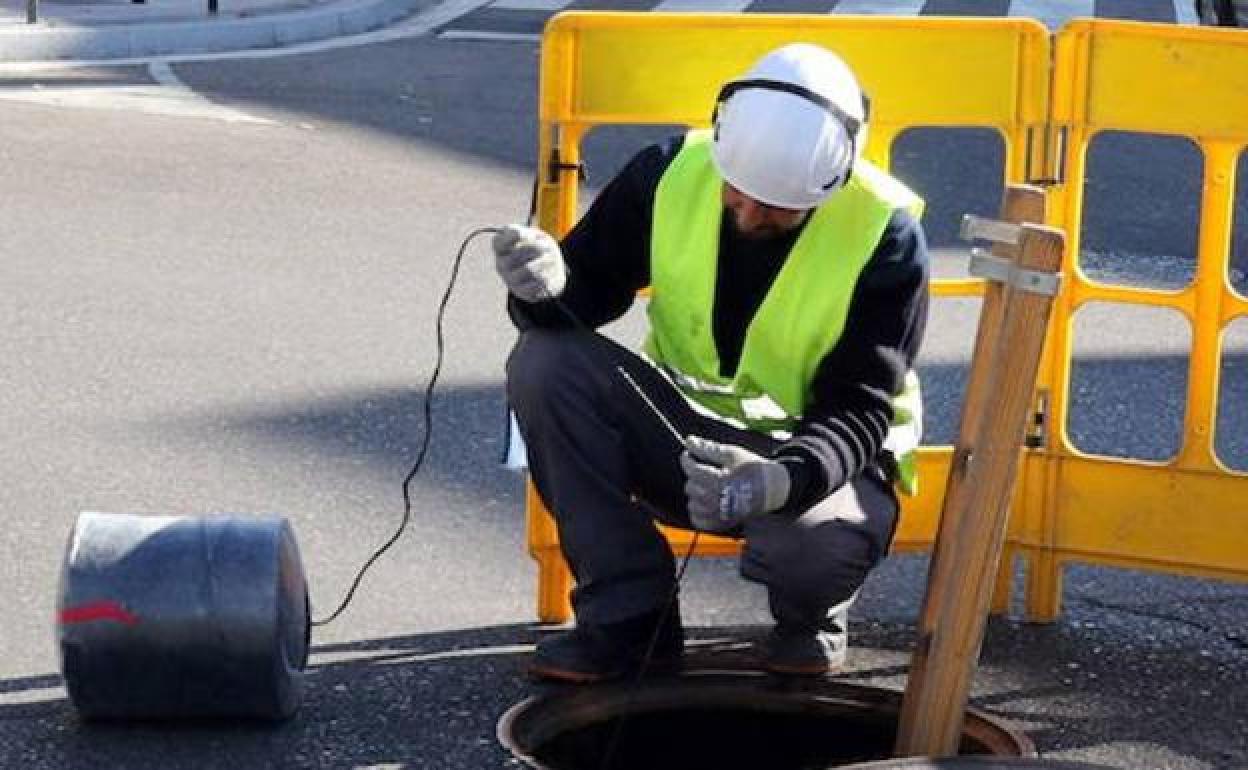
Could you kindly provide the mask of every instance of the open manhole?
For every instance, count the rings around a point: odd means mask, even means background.
[[[649,770],[712,768],[719,770],[822,770],[891,757],[902,696],[902,692],[827,680],[795,685],[771,677],[741,673],[688,674],[672,678],[556,691],[531,698],[511,708],[498,723],[499,740],[530,767],[546,770],[600,770],[610,752],[609,766],[615,770],[642,768]],[[972,710],[965,721],[959,754],[1030,758],[1036,751],[1027,736],[988,715]]]

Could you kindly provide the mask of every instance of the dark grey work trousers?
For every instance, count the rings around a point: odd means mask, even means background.
[[[653,521],[691,529],[683,490],[685,478],[677,460],[684,447],[619,372],[626,372],[682,436],[693,435],[744,446],[765,455],[775,449],[778,441],[765,434],[743,430],[695,411],[658,369],[620,345],[588,330],[538,330],[523,331],[507,363],[507,392],[527,446],[530,469],[536,487],[556,521],[563,551],[576,582],[571,601],[579,624],[606,624],[629,620],[662,609],[674,580],[674,557]],[[745,538],[740,575],[767,587],[771,611],[778,623],[814,630],[824,628],[830,610],[849,601],[888,549],[896,525],[898,505],[890,484],[868,471],[798,515],[770,514],[751,518],[734,536]]]

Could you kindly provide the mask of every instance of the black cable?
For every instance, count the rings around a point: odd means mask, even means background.
[[[335,610],[327,616],[309,623],[314,627],[325,626],[337,619],[348,607],[365,574],[379,558],[383,555],[400,539],[410,521],[412,508],[410,487],[413,481],[422,466],[430,445],[432,430],[432,414],[431,409],[433,393],[440,374],[445,352],[443,325],[445,313],[456,282],[467,248],[476,237],[486,234],[496,234],[502,230],[496,227],[484,227],[471,231],[462,242],[453,263],[449,280],[440,302],[435,321],[436,339],[436,354],[434,367],[424,394],[423,423],[423,434],[416,458],[402,484],[404,507],[400,523],[390,538],[371,554],[357,572],[348,590]],[[534,176],[526,224],[532,225],[537,209],[539,177]],[[585,325],[564,306],[556,300],[560,307],[575,324]]]
[[[404,532],[411,518],[412,507],[410,487],[425,459],[430,445],[432,430],[432,396],[441,371],[445,350],[443,326],[445,312],[458,277],[463,258],[470,243],[479,235],[499,233],[500,228],[486,227],[474,230],[464,239],[454,260],[449,279],[438,308],[435,324],[436,336],[436,355],[433,370],[424,393],[423,424],[423,434],[416,458],[402,485],[404,508],[400,523],[391,537],[372,554],[358,571],[351,585],[338,607],[326,617],[311,621],[312,626],[328,625],[342,614],[350,603],[365,574],[379,558],[397,542]]]
[[[432,436],[432,398],[441,370],[445,355],[444,324],[445,312],[457,281],[464,255],[472,241],[480,235],[498,233],[502,228],[484,227],[470,232],[462,242],[454,260],[448,282],[439,304],[435,322],[436,350],[434,367],[424,393],[422,440],[415,460],[402,484],[404,507],[400,523],[390,538],[371,554],[357,572],[348,590],[335,610],[323,618],[310,621],[313,627],[325,626],[337,619],[348,608],[368,569],[400,539],[410,522],[412,510],[411,486],[427,455]],[[634,690],[643,678],[650,664],[667,617],[675,603],[683,577],[698,544],[700,532],[695,531],[675,575],[672,588],[667,597],[638,669]],[[684,440],[626,372],[619,368],[620,373],[637,392],[639,396],[683,445]],[[616,725],[605,755],[603,767],[608,769],[625,720],[621,719]],[[589,330],[588,326],[557,297],[551,300],[578,329]],[[529,215],[530,222],[536,210],[537,185],[535,180]]]
[[[538,194],[539,190],[540,174],[534,176],[531,193],[529,208],[526,220],[526,226],[533,226],[537,212]]]
[[[371,554],[357,572],[349,588],[337,608],[326,617],[311,621],[310,626],[318,627],[330,624],[348,608],[367,571],[400,539],[410,522],[412,510],[411,486],[427,455],[432,435],[432,398],[441,370],[445,355],[444,324],[445,312],[457,281],[463,258],[470,243],[479,235],[499,233],[501,228],[485,227],[474,230],[465,237],[454,260],[448,282],[439,304],[435,322],[436,344],[435,364],[424,393],[422,440],[416,458],[402,484],[404,507],[400,523],[390,538]],[[699,542],[700,533],[695,530],[674,577],[672,587],[667,596],[639,666],[629,694],[631,700],[650,666],[661,634],[678,596],[683,577]],[[643,401],[683,445],[684,439],[623,369],[616,368]],[[609,770],[627,718],[623,716],[615,723],[601,766],[602,770]],[[551,300],[577,328],[588,331],[589,327],[556,296]],[[529,215],[530,223],[536,211],[537,184],[535,180]]]
[[[657,643],[665,624],[669,622],[668,615],[676,601],[685,572],[698,544],[701,532],[694,530],[688,547],[682,558],[672,586],[650,639],[645,653],[631,684],[619,717],[613,727],[599,770],[611,770],[616,750],[623,733],[630,709],[651,662]]]
[[[618,744],[623,732],[630,706],[650,667],[660,637],[665,626],[670,620],[669,615],[677,600],[684,575],[698,544],[701,532],[694,530],[689,544],[675,573],[671,589],[664,602],[628,692],[619,718],[613,727],[598,770],[610,770]],[[670,421],[624,368],[617,365],[614,370],[628,384],[638,397],[682,446],[686,445],[685,439]],[[550,297],[554,304],[573,324],[580,331],[593,332],[559,297]]]

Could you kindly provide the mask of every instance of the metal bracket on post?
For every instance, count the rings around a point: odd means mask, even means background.
[[[991,254],[979,248],[972,248],[968,272],[972,276],[994,281],[1028,292],[1052,296],[1057,294],[1060,286],[1060,277],[1056,274],[1018,268],[1012,259]],[[959,236],[965,240],[981,240],[1002,244],[1018,246],[1021,242],[1023,231],[1022,225],[970,215],[965,215],[962,221]]]
[[[561,138],[561,131],[559,125],[554,125],[551,132],[550,156],[547,166],[547,176],[549,184],[558,184],[560,173],[567,171],[575,171],[579,181],[584,182],[587,178],[586,169],[584,163],[567,163],[562,160],[559,149]]]
[[[992,255],[978,248],[971,250],[971,256],[968,271],[971,276],[997,281],[1014,288],[1031,293],[1055,296],[1060,289],[1060,278],[1058,274],[1018,268],[1012,260]]]
[[[1022,230],[1019,224],[986,218],[968,214],[963,216],[958,237],[965,241],[981,240],[1012,245],[1020,244]]]

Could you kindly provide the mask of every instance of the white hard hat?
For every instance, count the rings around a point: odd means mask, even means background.
[[[713,161],[726,181],[741,192],[765,204],[788,209],[811,209],[848,181],[854,161],[865,140],[868,103],[849,67],[836,54],[814,44],[789,44],[764,55],[743,78],[728,82],[719,93],[714,119]]]

